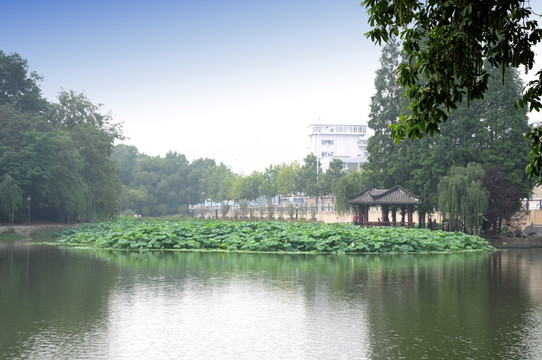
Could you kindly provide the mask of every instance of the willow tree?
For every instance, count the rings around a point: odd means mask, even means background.
[[[9,174],[5,174],[4,178],[0,184],[0,199],[1,209],[7,218],[9,223],[13,223],[15,218],[16,211],[22,206],[22,190],[17,184],[13,178]]]
[[[478,164],[474,163],[470,163],[465,167],[457,166],[452,168],[447,176],[443,177],[439,183],[438,188],[438,200],[439,208],[443,217],[447,219],[452,229],[464,228],[469,233],[475,233],[479,231],[483,216],[487,210],[489,194],[488,190],[483,187],[483,181],[486,175],[485,170]]]

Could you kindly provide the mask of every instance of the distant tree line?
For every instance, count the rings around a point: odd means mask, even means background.
[[[206,201],[221,202],[233,201],[240,202],[250,202],[262,197],[270,201],[280,195],[285,196],[304,195],[315,197],[331,194],[333,188],[344,174],[342,161],[334,159],[326,173],[321,173],[321,166],[317,166],[317,157],[313,154],[307,155],[302,164],[295,162],[288,164],[270,165],[262,172],[257,171],[245,176],[234,173],[223,163],[218,164],[212,159],[204,158],[188,161],[185,155],[174,152],[170,152],[164,157],[141,154],[135,146],[120,144],[114,148],[113,157],[118,165],[122,186],[121,207],[125,210],[130,210],[145,216],[160,216],[176,214],[187,214],[188,205],[202,203]]]
[[[28,71],[28,63],[17,54],[7,55],[0,51],[0,222],[24,222],[31,206],[32,218],[38,220],[67,222],[108,218],[127,210],[147,216],[161,216],[187,213],[188,206],[206,201],[220,202],[233,201],[244,203],[263,197],[270,200],[276,197],[301,195],[318,198],[330,194],[335,196],[337,210],[341,213],[351,212],[348,197],[372,185],[388,188],[398,184],[415,194],[424,196],[424,204],[418,207],[423,227],[427,215],[440,210],[451,228],[472,232],[483,228],[491,232],[499,232],[520,209],[520,199],[530,196],[534,183],[528,177],[525,169],[529,161],[529,142],[525,135],[530,129],[525,111],[513,108],[522,88],[519,75],[511,68],[503,81],[498,71],[491,70],[485,98],[455,110],[440,128],[440,136],[402,141],[399,145],[392,140],[390,126],[409,111],[403,90],[396,80],[396,71],[402,60],[398,43],[392,39],[383,47],[380,66],[375,75],[375,93],[371,99],[369,126],[374,132],[368,143],[369,161],[358,171],[344,171],[341,160],[333,160],[326,172],[322,172],[316,155],[310,153],[302,161],[272,165],[248,175],[237,175],[225,164],[206,158],[189,161],[184,154],[170,152],[163,157],[141,154],[135,146],[113,143],[123,139],[120,126],[112,122],[111,116],[89,101],[84,94],[68,91],[61,91],[55,104],[44,100],[37,83],[42,79],[35,73]]]
[[[121,127],[113,123],[110,115],[101,111],[101,106],[92,104],[84,94],[71,91],[61,91],[55,103],[45,101],[37,84],[42,78],[34,72],[29,72],[27,61],[16,54],[7,55],[0,50],[0,222],[25,222],[31,213],[32,219],[73,222],[79,219],[98,219],[112,216],[117,213],[121,186],[116,166],[111,157],[114,141],[122,138]]]

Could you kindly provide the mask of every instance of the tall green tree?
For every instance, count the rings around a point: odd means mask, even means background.
[[[103,114],[100,109],[100,105],[94,105],[84,95],[73,92],[60,92],[57,103],[48,104],[42,97],[37,82],[42,79],[34,72],[28,72],[28,63],[17,54],[7,55],[0,51],[0,174],[9,173],[16,181],[26,195],[32,197],[32,210],[33,216],[44,220],[69,221],[77,216],[91,217],[95,215],[102,217],[112,216],[117,212],[120,189],[117,168],[110,157],[114,141],[122,138],[120,125],[113,123],[110,114]]]
[[[89,124],[80,124],[70,129],[69,133],[79,153],[84,160],[84,165],[82,173],[91,195],[95,206],[94,213],[99,218],[105,218],[113,216],[118,212],[121,190],[121,185],[117,166],[111,156],[113,145],[113,138],[108,134],[96,128]]]
[[[15,181],[9,174],[5,174],[2,181],[0,183],[0,205],[1,203],[0,213],[4,214],[10,223],[13,223],[17,212],[22,206],[22,190]]]
[[[0,50],[0,105],[11,104],[18,110],[22,112],[39,113],[44,111],[47,107],[47,102],[42,96],[38,83],[43,78],[34,71],[29,72],[28,62],[17,53],[13,53],[9,55]]]
[[[315,154],[308,154],[303,160],[303,164],[299,167],[295,175],[295,192],[302,193],[310,197],[314,197],[318,198],[322,193],[320,181],[321,179],[321,167]]]
[[[486,175],[485,170],[478,164],[474,163],[470,163],[465,167],[457,166],[452,168],[449,174],[441,179],[438,186],[439,201],[439,208],[444,218],[447,219],[452,229],[460,229],[464,228],[468,233],[479,233],[480,227],[484,216],[487,210],[489,194],[488,190],[483,187],[483,180]]]
[[[78,93],[72,90],[60,92],[57,97],[57,103],[51,104],[48,110],[48,120],[56,127],[61,128],[72,129],[77,126],[85,124],[101,131],[109,136],[113,140],[123,140],[121,124],[112,122],[112,117],[110,113],[104,113],[102,110],[103,104],[95,104],[90,101],[84,93]]]
[[[262,173],[256,171],[248,176],[244,177],[241,183],[241,188],[240,199],[243,200],[253,201],[257,199],[260,195],[260,189],[264,181],[264,177]]]
[[[343,160],[335,158],[330,163],[329,167],[326,171],[322,176],[322,180],[320,181],[321,187],[322,195],[329,195],[333,193],[333,189],[336,185],[340,178],[345,174],[343,169],[344,165]]]
[[[400,52],[399,44],[393,37],[390,41],[383,46],[380,59],[380,68],[376,71],[374,83],[375,89],[375,94],[371,97],[369,118],[368,125],[374,132],[373,136],[369,137],[367,149],[369,154],[367,166],[373,176],[373,183],[382,187],[390,187],[401,181],[396,174],[391,173],[394,167],[390,165],[390,158],[397,152],[399,147],[391,138],[391,129],[388,127],[396,122],[401,112],[401,99],[403,94],[403,90],[396,80],[396,71],[402,59]]]
[[[112,158],[114,159],[119,170],[121,182],[125,185],[129,185],[133,181],[134,175],[134,169],[136,165],[137,160],[140,155],[136,147],[124,144],[119,144],[114,147],[112,154]]]
[[[278,186],[278,182],[279,176],[282,170],[285,165],[281,164],[282,165],[271,165],[266,168],[263,174],[263,181],[259,189],[260,194],[268,199],[272,199],[279,194]]]
[[[165,157],[140,155],[133,170],[133,179],[124,195],[126,201],[138,204],[138,210],[145,215],[155,216],[160,215],[185,214],[189,204],[197,204],[211,194],[203,186],[206,182],[202,174],[211,174],[216,167],[213,160],[205,159],[199,159],[190,164],[185,155],[174,152],[168,152]]]
[[[463,103],[450,115],[446,123],[441,125],[441,136],[406,139],[399,144],[391,142],[389,125],[393,124],[396,114],[405,112],[407,106],[402,99],[391,100],[382,96],[383,93],[390,94],[389,90],[384,91],[380,89],[397,86],[394,76],[381,76],[392,72],[399,58],[395,42],[391,40],[382,48],[385,54],[394,53],[396,62],[384,62],[376,77],[377,91],[372,100],[370,124],[374,127],[375,135],[369,139],[369,163],[367,167],[370,171],[372,184],[382,187],[390,187],[399,183],[413,193],[424,196],[424,201],[418,210],[428,212],[438,207],[438,193],[437,186],[441,178],[446,175],[452,166],[466,166],[470,161],[501,169],[506,175],[506,179],[523,190],[523,196],[528,196],[533,185],[524,170],[528,163],[529,142],[525,135],[529,130],[528,119],[524,111],[517,111],[513,105],[520,97],[522,85],[516,70],[510,68],[507,75],[503,80],[499,71],[494,69],[489,72],[488,87],[484,100],[475,101],[468,107]],[[390,116],[385,115],[391,112],[390,108],[398,109]],[[382,55],[382,59],[389,59],[388,55]],[[385,86],[386,80],[392,84]],[[401,88],[394,90],[401,93]]]
[[[358,171],[350,170],[342,177],[338,181],[333,190],[333,193],[336,199],[336,209],[339,214],[347,214],[352,211],[352,207],[348,202],[348,197],[357,194],[372,185],[370,177],[366,169],[362,169]]]
[[[452,110],[465,100],[468,106],[472,100],[484,98],[489,88],[490,72],[494,69],[499,69],[503,77],[508,69],[522,66],[527,70],[533,69],[535,57],[534,47],[542,40],[542,31],[539,27],[535,14],[527,0],[455,0],[449,1],[429,0],[424,2],[416,1],[364,0],[361,4],[366,7],[370,16],[369,22],[373,29],[366,34],[375,43],[388,42],[394,36],[401,34],[402,48],[406,60],[398,69],[398,82],[405,88],[410,112],[401,116],[399,123],[393,125],[392,137],[398,141],[406,137],[419,138],[427,134],[433,135],[441,130],[441,125],[447,121]],[[531,143],[529,173],[540,179],[542,172],[542,126],[528,133]],[[542,70],[536,79],[528,84],[518,104],[539,111],[542,107]]]
[[[298,190],[297,183],[296,184],[298,173],[300,168],[300,164],[296,161],[295,161],[290,164],[284,164],[282,167],[280,172],[277,177],[278,193],[284,196],[290,196],[295,194]]]
[[[207,189],[206,193],[208,198],[214,201],[220,202],[230,200],[231,198],[231,189],[236,177],[236,175],[225,164],[221,163],[217,166],[216,166],[210,174],[207,183]]]
[[[82,157],[75,145],[70,133],[62,129],[55,129],[39,115],[27,113],[21,113],[9,105],[0,106],[0,137],[0,173],[10,173],[18,182],[26,196],[32,196],[33,218],[54,221],[71,221],[78,215],[87,214],[89,207],[92,203],[87,182],[83,175],[84,162]]]
[[[193,192],[194,199],[190,202],[191,204],[200,203],[206,200],[207,196],[208,186],[208,181],[212,172],[216,166],[215,160],[207,158],[200,158],[195,160],[191,163],[190,170],[188,177],[189,181],[192,186],[194,193]]]
[[[506,174],[498,169],[493,167],[485,167],[486,176],[483,181],[483,185],[488,191],[489,198],[488,201],[488,209],[486,213],[486,231],[493,234],[500,233],[503,226],[511,222],[513,217],[521,208],[521,199],[524,195],[523,190],[506,179]]]

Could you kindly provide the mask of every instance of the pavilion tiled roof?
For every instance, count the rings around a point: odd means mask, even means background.
[[[379,189],[374,186],[372,186],[361,192],[355,195],[349,196],[348,203],[356,205],[414,205],[421,204],[423,197],[414,195],[398,185],[396,185],[389,189]]]

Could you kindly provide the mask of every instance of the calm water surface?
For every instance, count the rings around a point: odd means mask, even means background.
[[[358,359],[542,359],[542,249],[520,250],[482,254],[359,256],[289,255],[217,253],[125,253],[0,243],[0,359]]]

